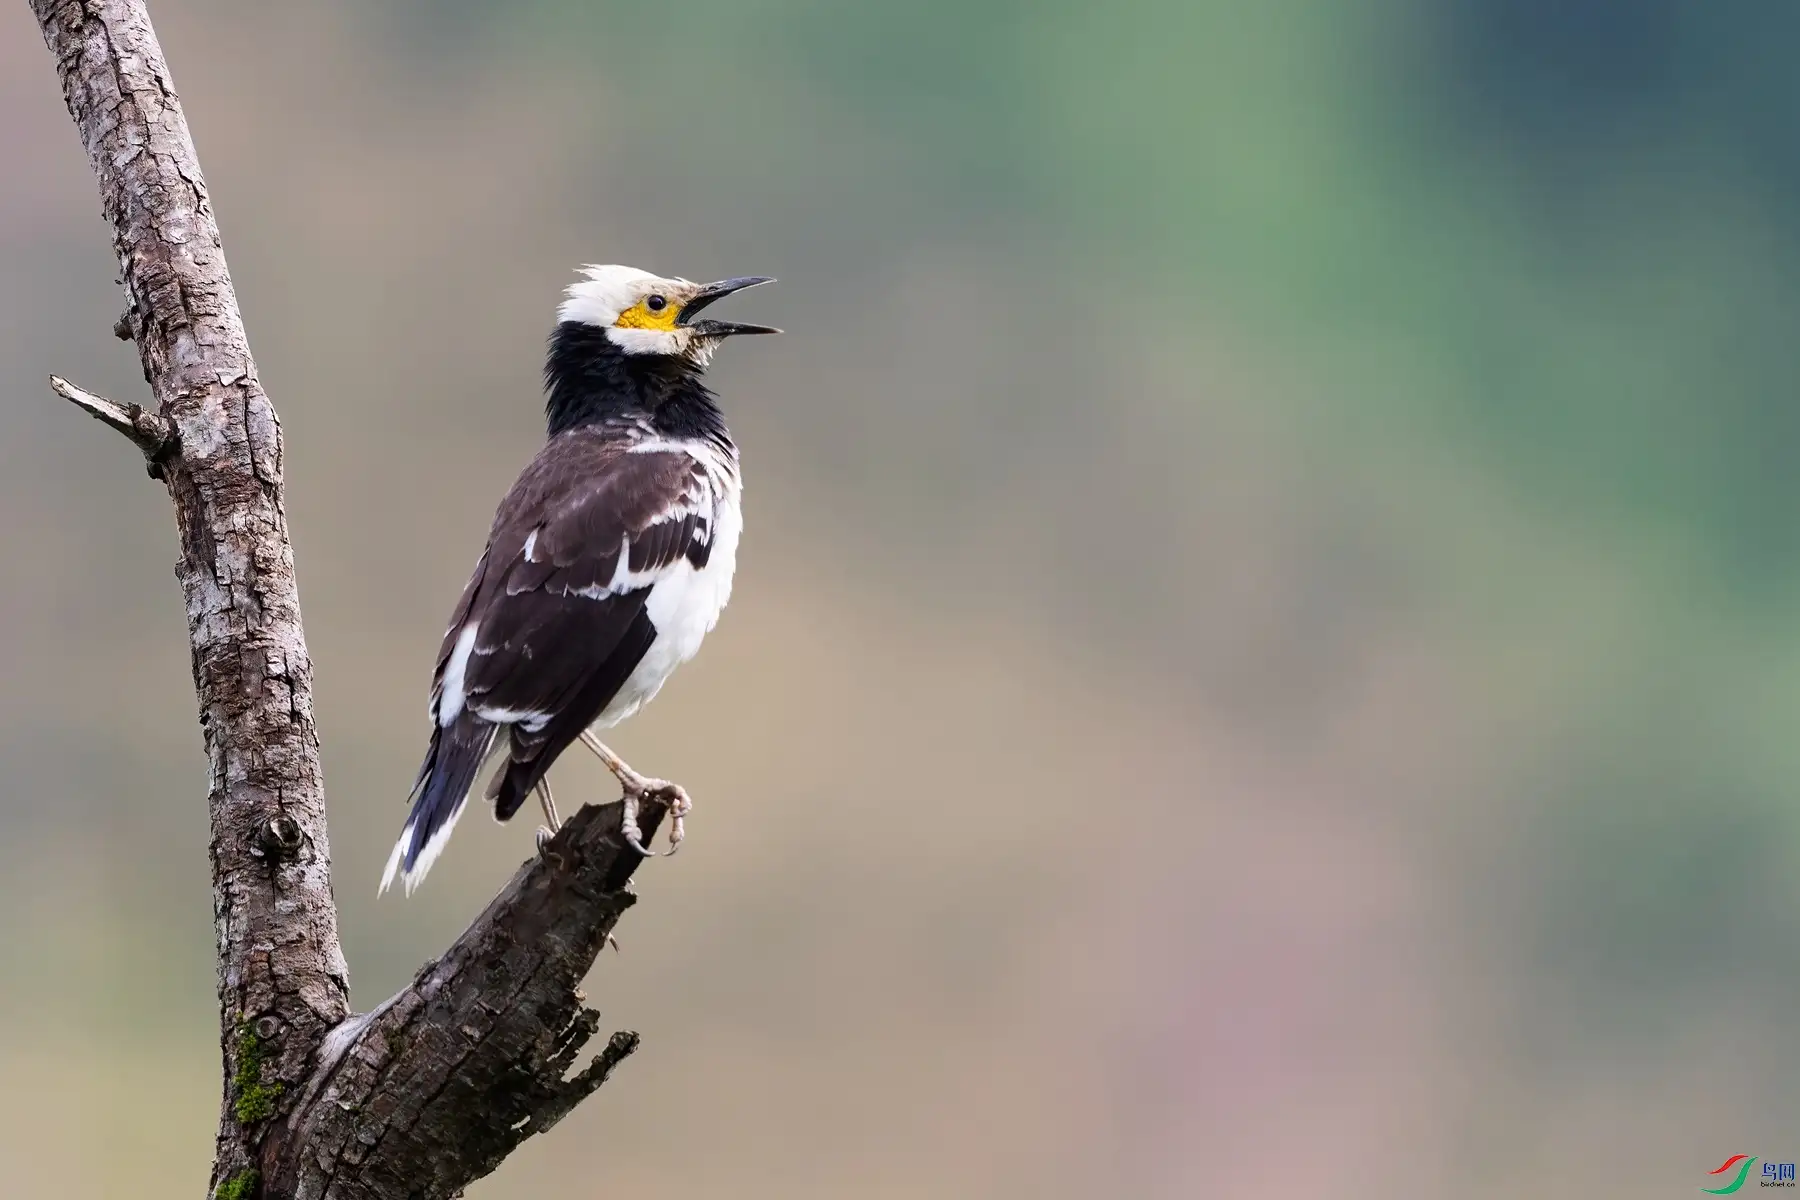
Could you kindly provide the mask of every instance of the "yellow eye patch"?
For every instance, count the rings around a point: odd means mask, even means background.
[[[669,331],[675,328],[679,310],[675,304],[665,299],[661,311],[651,311],[648,298],[621,313],[614,323],[615,327],[624,328]]]

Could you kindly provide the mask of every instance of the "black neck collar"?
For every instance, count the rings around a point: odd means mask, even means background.
[[[659,432],[672,437],[703,437],[729,446],[724,419],[711,393],[700,382],[701,366],[684,355],[625,354],[599,327],[579,322],[561,322],[551,336],[545,370],[547,433],[553,437],[567,430],[623,418],[644,421]]]

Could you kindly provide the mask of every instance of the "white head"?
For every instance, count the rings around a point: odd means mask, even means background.
[[[704,363],[724,338],[737,334],[781,332],[768,326],[696,318],[705,307],[733,292],[772,281],[765,277],[739,277],[701,285],[679,278],[665,278],[623,265],[590,265],[582,269],[583,279],[570,286],[558,311],[559,322],[575,322],[603,329],[608,340],[626,354],[682,355]]]

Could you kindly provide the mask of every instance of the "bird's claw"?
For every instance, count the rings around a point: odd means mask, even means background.
[[[634,793],[626,792],[623,798],[623,810],[621,822],[621,835],[626,845],[643,857],[652,857],[656,853],[642,845],[641,834],[637,819],[638,796]]]
[[[685,836],[684,818],[692,810],[692,803],[684,788],[665,780],[639,779],[627,784],[623,797],[624,807],[621,826],[622,835],[627,845],[641,856],[652,857],[657,853],[645,845],[638,824],[638,811],[643,800],[663,804],[670,817],[669,848],[663,856],[674,856]]]
[[[673,784],[664,784],[661,798],[665,804],[670,818],[668,846],[664,856],[674,856],[685,838],[684,818],[692,810],[692,802],[683,788]]]
[[[673,856],[685,836],[684,817],[691,811],[692,803],[684,788],[666,780],[650,778],[638,774],[590,730],[584,729],[579,738],[618,779],[623,790],[622,838],[629,847],[643,857],[653,857],[655,852],[646,846],[638,822],[640,804],[646,800],[662,804],[670,815],[669,849],[664,854]]]

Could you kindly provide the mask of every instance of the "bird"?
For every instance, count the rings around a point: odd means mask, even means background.
[[[409,798],[411,809],[381,878],[382,894],[399,878],[409,896],[437,860],[489,760],[499,763],[484,793],[503,823],[535,792],[548,825],[538,831],[539,849],[561,826],[546,774],[564,751],[580,741],[606,764],[624,790],[623,838],[647,857],[637,821],[642,802],[660,803],[670,814],[669,851],[680,845],[691,800],[679,785],[637,773],[597,736],[648,704],[679,665],[694,656],[730,598],[742,525],[740,456],[718,403],[701,378],[721,343],[735,336],[780,333],[775,327],[702,317],[717,300],[774,280],[752,275],[699,284],[620,265],[589,265],[563,294],[543,368],[547,438],[498,505],[483,551],[452,614],[437,657],[429,702],[430,741]]]

